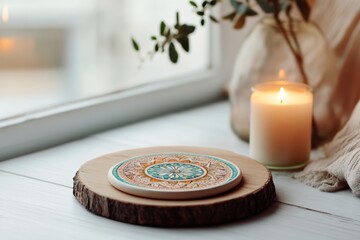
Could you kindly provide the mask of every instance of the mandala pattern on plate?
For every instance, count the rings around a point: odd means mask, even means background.
[[[158,180],[171,181],[183,181],[194,180],[202,177],[207,174],[207,170],[204,168],[195,164],[179,162],[167,162],[165,163],[160,163],[151,165],[144,170],[145,174],[151,178],[154,178]]]
[[[134,157],[126,160],[120,163],[114,167],[112,173],[115,178],[120,181],[131,185],[151,189],[173,191],[208,189],[231,181],[239,175],[239,169],[231,163],[218,157],[197,154],[185,153],[160,153]]]

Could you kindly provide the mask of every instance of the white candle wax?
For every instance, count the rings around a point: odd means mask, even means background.
[[[272,169],[292,169],[301,167],[308,161],[311,148],[311,128],[313,101],[313,95],[310,88],[306,84],[295,83],[284,81],[275,81],[256,85],[251,96],[250,137],[250,153],[251,157]]]

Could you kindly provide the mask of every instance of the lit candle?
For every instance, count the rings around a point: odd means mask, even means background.
[[[250,156],[265,165],[271,169],[294,169],[299,168],[305,165],[309,158],[311,147],[311,128],[313,101],[313,95],[311,90],[308,86],[304,84],[285,81],[275,81],[254,85],[251,97],[250,134]]]

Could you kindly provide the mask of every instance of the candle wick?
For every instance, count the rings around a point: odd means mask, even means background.
[[[283,100],[281,98],[280,103],[283,103]]]

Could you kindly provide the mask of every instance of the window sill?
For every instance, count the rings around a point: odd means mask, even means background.
[[[191,107],[214,100],[219,99],[223,82],[219,81],[220,77],[214,70],[209,70],[188,76],[182,77],[169,81],[159,82],[134,88],[126,91],[118,92],[90,99],[83,101],[59,106],[42,111],[26,114],[13,119],[8,119],[0,122],[0,161],[13,157],[57,145],[71,140],[78,139],[91,134],[118,126],[156,116],[166,113]]]
[[[5,239],[22,239],[26,236],[31,239],[48,239],[57,238],[103,239],[109,236],[120,236],[125,239],[160,239],[191,239],[195,236],[211,239],[261,239],[276,234],[276,239],[287,239],[296,235],[300,239],[327,239],[331,236],[340,236],[344,239],[355,239],[359,236],[360,208],[359,201],[349,190],[333,193],[324,193],[296,181],[286,172],[272,172],[277,191],[277,200],[270,209],[253,218],[217,227],[185,229],[166,229],[143,227],[108,220],[90,213],[77,202],[72,194],[73,176],[83,163],[104,154],[125,149],[159,145],[188,145],[220,148],[248,155],[248,144],[237,139],[231,130],[229,123],[229,111],[227,101],[214,104],[164,116],[100,133],[80,140],[0,163],[1,215],[1,235]],[[45,231],[38,231],[41,225]]]

